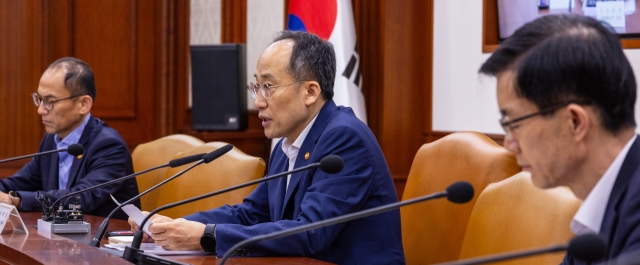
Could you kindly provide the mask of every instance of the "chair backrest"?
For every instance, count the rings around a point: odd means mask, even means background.
[[[407,264],[429,264],[458,259],[459,254],[468,220],[479,192],[485,188],[488,184],[502,180],[520,171],[515,160],[515,156],[483,134],[475,132],[460,132],[453,133],[434,142],[423,145],[416,154],[408,177],[402,199],[405,200],[444,190],[453,182],[465,180],[471,183],[476,191],[473,200],[465,204],[457,205],[442,199],[438,201],[425,202],[401,208],[402,239]]]
[[[570,230],[570,223],[581,203],[568,188],[564,187],[543,190],[535,187],[528,172],[522,172],[503,181],[489,185],[481,194],[477,201],[468,224],[460,256],[461,259],[512,251],[544,247],[554,244],[565,244],[574,236]],[[541,255],[504,262],[499,264],[558,264],[563,260],[564,252],[560,253]]]
[[[265,162],[260,158],[248,155],[234,147],[230,152],[207,164],[202,164],[168,182],[160,188],[161,196],[158,201],[158,207],[164,205],[236,185],[263,177],[265,170]],[[241,203],[256,186],[254,185],[190,203],[160,212],[160,214],[175,218],[182,217],[197,212],[212,209],[227,204],[231,205]],[[227,144],[223,142],[210,142],[179,154],[175,158],[182,157],[199,153],[207,153],[217,149]],[[170,177],[188,167],[189,165],[175,168],[169,168],[166,173],[166,178]]]
[[[146,143],[138,145],[133,151],[132,156],[134,171],[139,172],[157,166],[168,163],[177,153],[182,152],[203,144],[204,142],[192,136],[180,134],[176,134],[163,137],[159,139]],[[139,192],[144,191],[164,180],[166,168],[148,172],[136,178],[138,186]],[[157,189],[141,197],[141,210],[150,211],[156,208],[159,192]]]

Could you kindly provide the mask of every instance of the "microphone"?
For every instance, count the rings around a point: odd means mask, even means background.
[[[605,241],[596,234],[583,234],[572,239],[568,245],[552,245],[547,247],[522,251],[517,251],[500,254],[484,256],[485,257],[474,258],[457,261],[435,264],[438,265],[468,265],[495,262],[541,254],[557,252],[566,250],[568,254],[580,260],[590,262],[599,260],[605,257],[607,249],[607,245]]]
[[[343,159],[339,156],[335,155],[328,155],[320,160],[320,162],[312,163],[306,166],[289,171],[283,172],[252,181],[209,193],[159,207],[148,214],[138,226],[142,228],[146,223],[155,213],[171,208],[191,202],[206,198],[238,189],[261,182],[265,182],[277,178],[282,177],[302,171],[318,168],[327,173],[332,174],[340,172],[344,165]],[[137,254],[142,254],[139,250],[143,236],[140,228],[135,234],[130,247],[126,247],[122,258],[136,264],[139,259]]]
[[[433,193],[429,195],[414,198],[394,203],[384,205],[360,211],[307,224],[296,227],[249,238],[238,243],[231,247],[224,255],[219,265],[221,265],[238,249],[262,241],[279,238],[315,229],[349,221],[373,215],[392,210],[408,205],[424,201],[445,197],[451,202],[459,204],[465,203],[471,200],[474,195],[474,190],[471,184],[465,181],[460,181],[452,184],[446,188],[446,191]]]
[[[49,206],[50,212],[53,212],[53,209],[57,203],[64,199],[81,193],[108,185],[118,182],[124,181],[133,178],[137,176],[157,169],[168,167],[174,168],[201,160],[205,154],[205,153],[197,154],[172,160],[168,163],[158,166],[139,172],[120,178],[116,179],[93,186],[88,188],[73,192],[67,194],[61,197]]]
[[[228,144],[205,155],[198,161],[194,164],[163,181],[157,184],[143,192],[124,202],[117,206],[103,221],[99,227],[94,237],[89,244],[91,246],[98,247],[100,246],[100,242],[104,235],[108,226],[110,217],[118,210],[122,207],[132,202],[145,194],[146,194],[163,185],[167,182],[181,175],[195,167],[203,163],[209,163],[233,149],[233,145]],[[176,161],[174,164],[178,164]]]
[[[72,155],[74,156],[78,156],[83,154],[84,150],[83,146],[81,144],[75,143],[77,144],[72,144],[65,148],[54,150],[47,151],[23,156],[0,160],[0,163],[10,162],[13,161],[36,156],[60,152],[67,152]]]

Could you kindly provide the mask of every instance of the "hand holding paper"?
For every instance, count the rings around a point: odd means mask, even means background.
[[[131,204],[127,204],[129,205],[126,205],[121,208],[135,223],[135,224],[139,226],[142,221],[145,217],[145,214],[144,214],[135,206]],[[148,227],[154,222],[150,219],[145,225],[142,229],[147,234],[151,235],[151,234],[148,229]]]

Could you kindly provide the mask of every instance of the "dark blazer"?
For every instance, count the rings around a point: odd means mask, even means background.
[[[378,143],[369,128],[356,117],[350,108],[337,107],[331,99],[322,108],[301,147],[294,168],[305,166],[331,154],[340,155],[344,160],[344,169],[338,174],[328,174],[318,169],[300,172],[291,176],[289,187],[285,194],[286,177],[262,183],[239,205],[221,207],[213,210],[196,213],[184,218],[203,223],[216,223],[217,255],[222,256],[235,244],[245,239],[310,223],[398,201],[391,175]],[[304,256],[339,264],[405,264],[402,246],[399,209],[274,240],[264,241],[248,247],[236,254],[251,256]],[[269,164],[269,175],[288,171],[288,158],[281,149],[282,139],[273,150]]]
[[[133,173],[132,159],[126,143],[118,133],[101,120],[91,116],[78,142],[85,148],[81,159],[74,158],[69,174],[69,178],[66,189],[60,190],[58,186],[58,153],[35,157],[14,175],[8,178],[0,180],[0,188],[3,192],[17,191],[21,197],[22,211],[35,211],[40,204],[35,198],[38,191],[47,191],[40,193],[50,197],[52,202],[68,193],[76,191],[128,175]],[[81,208],[85,214],[104,216],[108,215],[116,206],[110,197],[111,193],[118,201],[123,202],[138,194],[137,184],[134,178],[79,194],[81,198]],[[46,133],[37,152],[53,150],[57,149],[53,135]],[[120,210],[113,217],[126,220],[127,216]],[[73,202],[73,197],[67,203]],[[138,200],[135,205],[140,206]]]
[[[640,138],[637,138],[632,144],[626,157],[622,165],[612,190],[606,209],[599,235],[608,243],[608,248],[606,260],[612,259],[624,253],[628,253],[640,249]],[[563,263],[566,264],[587,264],[567,255]]]

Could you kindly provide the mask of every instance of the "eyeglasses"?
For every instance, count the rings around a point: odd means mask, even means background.
[[[499,120],[500,124],[505,132],[506,139],[511,140],[513,139],[513,131],[518,128],[518,125],[515,125],[515,123],[534,117],[538,115],[543,115],[548,113],[553,112],[570,104],[590,105],[590,102],[580,101],[570,101],[568,102],[562,103],[555,105],[553,105],[537,112],[526,115],[510,120],[509,117],[504,117]]]
[[[47,110],[51,111],[53,108],[54,103],[64,100],[72,99],[83,95],[83,94],[71,96],[66,98],[58,99],[53,99],[49,97],[42,97],[38,94],[36,93],[32,93],[31,95],[34,103],[38,108],[42,102]]]
[[[300,82],[296,82],[287,84],[275,85],[270,85],[266,83],[258,83],[250,82],[248,86],[247,87],[251,92],[254,99],[257,98],[257,91],[260,90],[263,97],[266,98],[270,98],[271,94],[271,89],[283,86],[285,86],[297,84],[304,82],[304,81]]]

